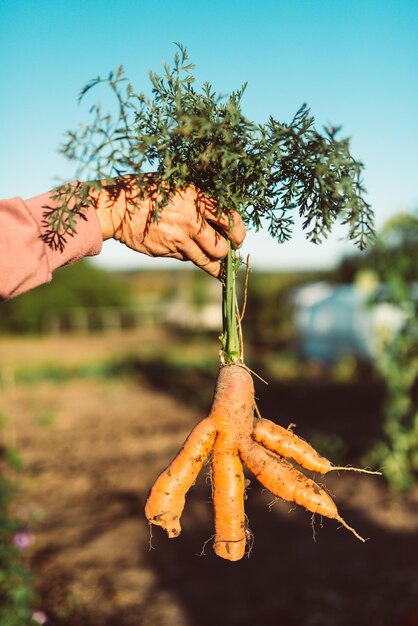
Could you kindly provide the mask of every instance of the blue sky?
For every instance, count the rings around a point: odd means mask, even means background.
[[[366,164],[364,178],[379,225],[396,212],[418,208],[418,2],[414,0],[257,0],[195,2],[180,0],[146,2],[130,0],[112,2],[93,0],[6,0],[0,4],[0,197],[14,196],[31,197],[52,187],[57,177],[73,177],[73,166],[56,153],[65,131],[88,119],[88,107],[99,95],[80,107],[76,100],[81,87],[93,76],[104,75],[121,63],[138,90],[148,91],[147,69],[160,70],[162,61],[171,61],[176,40],[186,45],[199,79],[211,82],[217,90],[226,93],[249,81],[243,107],[248,117],[263,122],[270,114],[282,121],[288,121],[303,101],[309,104],[319,126],[330,122],[343,125],[343,133],[352,137],[352,153]],[[249,234],[244,252],[251,252],[254,268],[328,267],[353,247],[343,241],[344,232],[337,228],[335,235],[321,246],[306,243],[299,232],[290,244],[279,246],[265,235]],[[108,267],[134,266],[159,267],[164,263],[126,251],[119,243],[106,244],[97,262]]]

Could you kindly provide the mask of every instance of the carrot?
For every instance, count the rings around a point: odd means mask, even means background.
[[[253,442],[249,442],[243,454],[243,459],[247,466],[262,484],[271,492],[278,497],[305,507],[309,511],[331,518],[337,518],[338,514],[335,504],[328,494],[316,484],[313,480],[308,478],[296,469],[286,460],[276,456]]]
[[[295,461],[304,468],[314,472],[325,474],[331,471],[351,471],[377,475],[382,472],[348,466],[334,466],[329,460],[324,457],[320,456],[314,448],[304,440],[296,435],[291,431],[266,419],[260,418],[256,423],[252,435],[253,439],[269,450],[277,454],[291,459]]]
[[[256,421],[253,433],[254,440],[261,444],[269,450],[285,457],[290,458],[307,470],[324,474],[332,470],[332,464],[324,457],[320,456],[312,446],[292,432],[266,419],[261,418]]]
[[[215,518],[215,525],[214,550],[217,555],[223,558],[234,561],[244,557],[246,544],[244,503],[245,481],[242,464],[237,451],[225,450],[223,441],[220,437],[216,442],[213,451],[212,471],[213,489],[213,499]]]
[[[276,496],[305,507],[309,511],[337,520],[364,541],[340,516],[332,498],[311,479],[307,477],[281,456],[289,457],[305,468],[322,473],[335,469],[329,461],[320,455],[307,443],[290,431],[268,421],[254,418],[255,405],[253,380],[247,368],[237,363],[229,363],[220,368],[210,413],[191,433],[178,454],[168,467],[163,471],[152,488],[147,500],[145,512],[149,522],[163,527],[171,538],[180,534],[180,517],[184,507],[187,492],[193,484],[204,462],[212,450],[213,501],[215,514],[214,549],[217,555],[231,561],[239,560],[245,554],[247,534],[245,524],[244,500],[245,480],[242,465],[243,461],[262,484]]]
[[[211,422],[207,419],[200,422],[192,431],[178,454],[167,469],[162,472],[153,486],[146,504],[145,513],[149,521],[156,525],[162,526],[166,531],[169,537],[176,537],[181,533],[180,518],[184,507],[186,494],[195,481],[213,445],[215,438],[215,431]]]

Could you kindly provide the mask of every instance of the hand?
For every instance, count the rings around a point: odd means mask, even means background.
[[[230,217],[224,213],[218,216],[215,201],[204,194],[193,186],[184,187],[175,192],[168,204],[162,208],[158,222],[153,219],[153,214],[156,197],[155,187],[150,176],[150,184],[141,198],[136,208],[132,201],[138,194],[138,189],[130,184],[115,192],[112,187],[103,189],[95,199],[96,208],[104,239],[113,238],[122,242],[132,249],[150,256],[174,258],[185,261],[189,260],[215,277],[219,277],[221,270],[219,260],[225,257],[228,251],[227,234],[234,248],[240,247],[246,235],[246,231],[240,216],[234,211]],[[215,225],[225,233],[224,238],[211,224]]]

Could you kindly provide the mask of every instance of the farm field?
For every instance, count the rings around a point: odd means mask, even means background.
[[[381,478],[344,474],[324,479],[344,518],[370,540],[362,544],[331,520],[311,519],[310,514],[282,502],[269,506],[273,498],[252,479],[245,508],[255,537],[251,556],[233,564],[215,557],[210,543],[213,527],[208,474],[201,476],[187,499],[180,538],[169,540],[157,527],[151,533],[142,509],[152,481],[171,459],[194,424],[204,414],[216,374],[216,339],[188,340],[154,328],[120,334],[0,340],[0,407],[9,422],[3,434],[5,445],[16,447],[22,456],[23,469],[14,476],[20,487],[17,506],[18,515],[26,518],[34,540],[28,557],[40,597],[40,606],[54,626],[202,626],[217,623],[230,626],[343,626],[368,623],[374,626],[415,626],[418,622],[418,490],[405,497],[389,493]],[[302,376],[297,368],[288,373],[276,365],[281,374],[267,387],[256,385],[263,414],[284,424],[295,421],[298,435],[315,440],[353,464],[378,430],[379,390],[359,381],[343,384],[311,369]],[[151,356],[163,351],[177,356],[170,365]],[[113,372],[98,365],[110,362],[118,364]],[[214,354],[212,379],[212,362],[202,355],[202,345],[206,354]],[[204,364],[202,368],[186,368],[187,362]]]

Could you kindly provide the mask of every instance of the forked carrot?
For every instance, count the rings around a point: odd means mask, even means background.
[[[329,461],[320,455],[307,443],[291,432],[267,420],[254,418],[255,401],[252,377],[245,366],[235,363],[221,366],[210,413],[191,433],[180,452],[157,480],[150,492],[146,505],[146,515],[150,523],[162,526],[172,538],[180,533],[180,518],[185,502],[186,493],[194,482],[205,460],[212,450],[213,499],[215,514],[214,550],[218,556],[232,561],[239,560],[245,554],[247,535],[245,525],[244,498],[245,482],[242,464],[244,462],[262,484],[276,496],[304,507],[310,511],[339,521],[357,537],[364,541],[340,516],[332,498],[312,480],[299,471],[282,456],[289,457],[306,469],[323,473],[335,469]]]

